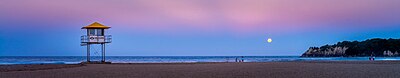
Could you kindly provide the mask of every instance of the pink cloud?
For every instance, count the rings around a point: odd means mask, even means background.
[[[31,20],[39,18],[44,20],[42,21],[60,20],[64,21],[73,20],[102,21],[115,23],[126,26],[123,28],[131,28],[149,31],[174,31],[178,30],[191,29],[199,31],[213,32],[222,31],[230,31],[234,33],[267,32],[289,32],[299,30],[303,30],[318,27],[323,28],[327,26],[341,26],[345,27],[352,26],[381,26],[397,24],[400,19],[400,8],[400,1],[396,0],[387,0],[383,1],[373,0],[228,0],[141,0],[120,0],[116,1],[106,0],[26,0],[22,1],[14,0],[4,0],[0,6],[6,12],[1,14],[7,14],[7,19],[29,19]]]

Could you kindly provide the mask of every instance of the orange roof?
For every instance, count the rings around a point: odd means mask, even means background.
[[[112,28],[101,24],[97,22],[95,22],[87,26],[81,28],[84,29],[107,29]]]

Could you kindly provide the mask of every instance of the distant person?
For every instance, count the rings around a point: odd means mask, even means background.
[[[241,62],[244,62],[244,56],[241,56]]]
[[[373,62],[375,59],[374,55],[372,58]]]
[[[235,61],[236,62],[238,62],[238,58],[236,56]]]
[[[372,56],[371,57],[370,55],[369,60],[372,61]]]
[[[372,54],[369,58],[370,61],[374,61],[375,59],[375,58]]]

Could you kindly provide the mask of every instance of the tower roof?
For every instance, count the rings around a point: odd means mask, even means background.
[[[84,29],[107,29],[112,28],[101,24],[97,22],[95,22],[87,26],[81,28]]]

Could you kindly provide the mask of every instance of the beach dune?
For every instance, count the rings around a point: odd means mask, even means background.
[[[396,78],[400,77],[400,62],[396,61],[377,61],[373,62],[367,61],[342,61],[340,62],[275,62],[253,63],[150,63],[118,64],[97,64],[75,65],[59,65],[61,66],[53,65],[25,65],[25,67],[20,65],[0,66],[0,78],[265,78],[269,77],[280,78],[336,78],[379,78]],[[33,69],[41,67],[42,69]],[[43,68],[47,66],[49,68]],[[23,70],[25,69],[31,69],[29,70]]]

